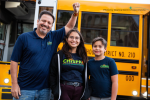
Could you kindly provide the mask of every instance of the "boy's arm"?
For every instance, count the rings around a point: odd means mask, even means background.
[[[111,76],[112,86],[111,99],[112,100],[116,100],[118,88],[118,74]]]
[[[74,12],[71,17],[67,24],[66,24],[65,28],[66,34],[72,29],[73,29],[76,23],[77,17],[79,11],[80,5],[79,3],[74,3],[73,6]],[[75,15],[74,16],[74,14],[75,14]]]

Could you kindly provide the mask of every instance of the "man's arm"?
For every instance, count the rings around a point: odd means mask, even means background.
[[[80,4],[78,3],[74,3],[73,6],[74,12],[71,17],[67,24],[66,23],[65,29],[66,35],[69,31],[69,30],[73,29],[76,23],[77,18],[76,14],[78,14],[80,6]],[[73,15],[74,14],[76,15]]]
[[[21,95],[21,92],[20,92],[20,87],[19,88],[18,81],[17,81],[18,62],[15,62],[15,61],[11,61],[11,64],[10,64],[11,82],[12,82],[11,92],[13,97],[15,97],[16,99],[19,99],[19,95]],[[18,95],[18,94],[20,94]]]
[[[116,100],[117,93],[118,89],[118,74],[116,75],[111,76],[112,86],[112,87],[111,100]]]

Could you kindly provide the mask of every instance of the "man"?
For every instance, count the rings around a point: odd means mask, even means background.
[[[34,29],[34,31],[21,34],[18,38],[15,44],[13,52],[11,58],[11,64],[10,68],[12,81],[12,86],[11,90],[13,98],[13,100],[50,100],[51,89],[50,91],[49,86],[48,80],[49,78],[49,70],[51,59],[53,55],[57,50],[57,47],[61,41],[62,41],[65,34],[74,27],[76,22],[79,9],[80,6],[78,2],[73,4],[74,12],[71,17],[66,26],[58,30],[54,31],[50,31],[53,25],[54,21],[54,17],[50,12],[46,11],[42,11],[39,16],[39,18],[37,21],[37,29]],[[20,62],[20,66],[19,70],[18,79],[17,78],[18,62]]]

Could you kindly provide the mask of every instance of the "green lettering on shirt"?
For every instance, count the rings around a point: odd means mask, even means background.
[[[109,65],[106,65],[104,64],[99,67],[101,68],[109,68]]]

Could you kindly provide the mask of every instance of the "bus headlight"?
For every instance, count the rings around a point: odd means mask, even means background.
[[[132,94],[135,96],[138,94],[137,91],[133,91]]]
[[[9,79],[7,78],[5,78],[4,81],[4,83],[7,83],[5,84],[9,83]]]
[[[144,92],[143,96],[146,97],[147,96],[147,92]]]

